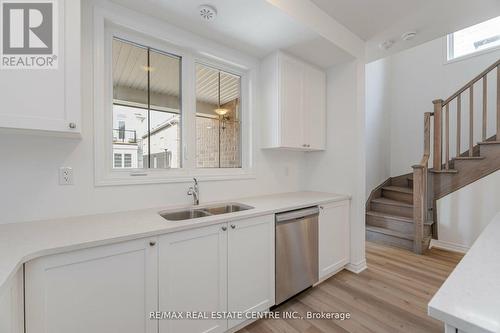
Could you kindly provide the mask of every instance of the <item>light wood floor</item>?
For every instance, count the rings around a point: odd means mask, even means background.
[[[307,311],[346,312],[351,313],[351,319],[342,321],[336,320],[262,319],[242,329],[239,333],[261,333],[272,332],[289,333],[302,332],[306,333],[335,332],[378,332],[382,333],[399,332],[420,332],[424,333],[444,332],[443,324],[427,316],[427,304],[444,281],[461,259],[462,255],[456,253],[433,249],[423,256],[419,256],[407,251],[368,242],[366,246],[368,269],[358,275],[344,270],[316,287],[306,291],[280,306],[276,311],[298,311],[303,317]]]

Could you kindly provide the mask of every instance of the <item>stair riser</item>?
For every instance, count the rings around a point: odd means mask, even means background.
[[[411,240],[401,238],[383,234],[382,233],[374,232],[366,230],[366,240],[368,241],[375,242],[381,244],[393,246],[409,250],[413,250],[413,241]]]
[[[371,209],[375,211],[384,213],[412,218],[413,216],[413,207],[403,207],[391,205],[380,203],[371,202]]]
[[[496,144],[492,145],[481,145],[480,148],[480,156],[482,156],[486,158],[487,159],[493,157],[497,157],[499,153],[500,149],[500,144]]]
[[[383,217],[370,215],[366,215],[366,224],[372,226],[383,228],[403,233],[410,234],[414,234],[414,224],[410,222],[406,222],[390,218]],[[424,236],[430,235],[431,231],[431,225],[424,225]]]
[[[382,197],[410,204],[413,204],[413,194],[411,193],[406,193],[395,191],[382,189]]]

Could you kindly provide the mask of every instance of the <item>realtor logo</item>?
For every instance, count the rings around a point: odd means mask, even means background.
[[[35,1],[30,2],[17,0],[0,0],[0,16],[2,20],[1,26],[2,30],[1,36],[2,40],[0,69],[53,69],[57,68],[57,38],[55,0]]]

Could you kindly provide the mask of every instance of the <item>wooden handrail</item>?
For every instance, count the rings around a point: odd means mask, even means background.
[[[455,93],[443,102],[443,106],[445,106],[472,86],[473,85],[480,80],[486,75],[500,65],[500,59],[486,69],[470,81]]]
[[[497,94],[496,105],[496,140],[500,142],[500,58],[446,100],[438,99],[433,101],[434,107],[434,112],[426,112],[424,116],[424,151],[423,156],[419,164],[413,166],[413,208],[414,230],[414,253],[423,253],[424,226],[429,216],[429,205],[436,207],[432,193],[432,182],[428,183],[429,179],[429,162],[432,150],[434,172],[450,172],[450,103],[456,99],[457,103],[456,108],[456,156],[461,157],[462,94],[467,91],[469,96],[468,101],[469,112],[468,151],[469,157],[473,157],[474,147],[474,84],[482,79],[482,130],[481,137],[484,142],[487,136],[488,105],[487,101],[488,93],[488,74],[495,69],[497,70],[496,90]],[[433,136],[431,142],[431,117],[433,117]],[[445,157],[444,168],[443,170],[443,157]]]

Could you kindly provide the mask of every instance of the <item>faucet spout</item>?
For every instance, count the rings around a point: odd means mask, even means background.
[[[199,205],[199,189],[198,182],[196,178],[193,178],[194,182],[194,185],[189,188],[187,194],[193,196],[193,204],[195,205]]]

